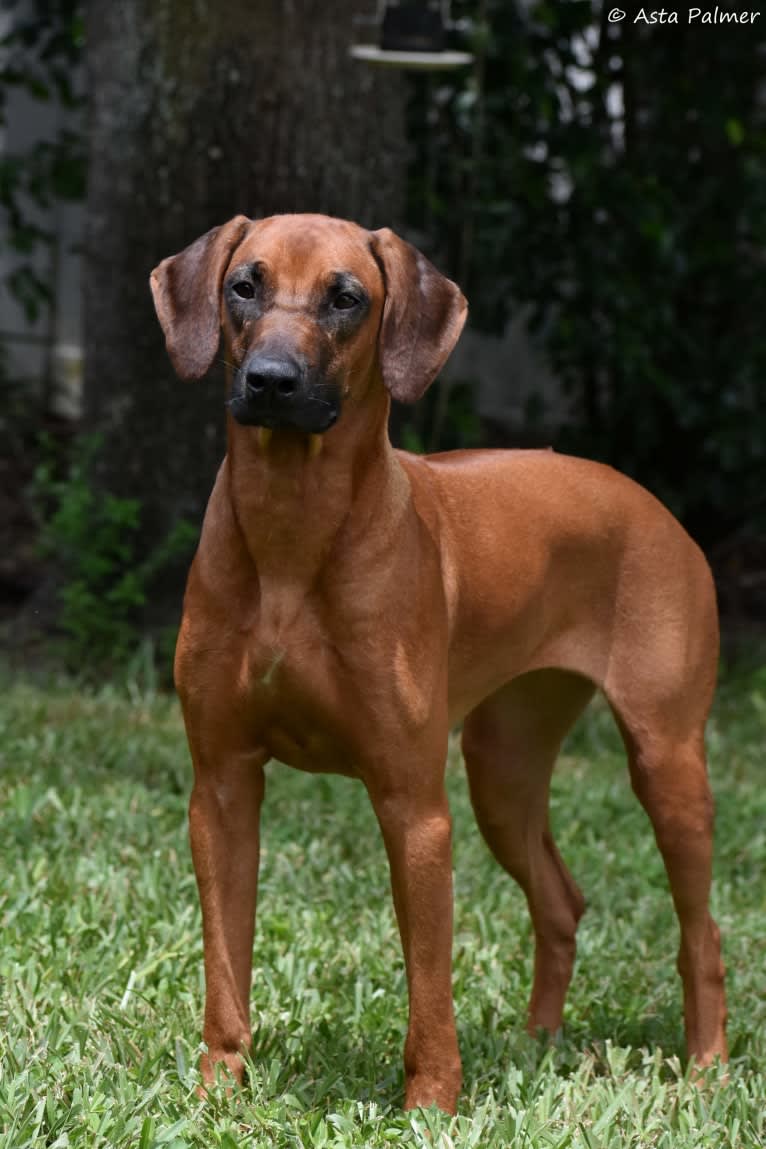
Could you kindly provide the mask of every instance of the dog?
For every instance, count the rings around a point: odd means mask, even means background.
[[[264,766],[272,756],[300,770],[351,775],[365,784],[383,835],[407,972],[409,1023],[404,1053],[406,1108],[432,1105],[454,1113],[462,1081],[451,988],[452,901],[451,826],[444,781],[449,730],[459,723],[474,813],[491,852],[526,894],[536,939],[528,1030],[559,1030],[584,900],[553,841],[548,816],[549,779],[563,738],[597,689],[606,696],[623,736],[634,790],[651,820],[678,914],[687,1049],[698,1067],[726,1057],[724,976],[718,929],[709,912],[713,809],[705,762],[704,729],[715,686],[719,630],[713,581],[703,555],[668,511],[649,492],[606,466],[545,451],[465,450],[422,457],[392,449],[387,430],[391,398],[410,403],[420,398],[439,372],[461,334],[468,306],[458,287],[390,229],[369,231],[351,222],[311,214],[232,219],[164,261],[151,274],[151,287],[171,362],[182,379],[198,379],[211,368],[223,336],[228,373],[227,452],[214,485],[186,592],[174,667],[195,773],[189,813],[192,854],[202,907],[206,996],[201,1077],[209,1084],[221,1063],[240,1082],[251,1037],[249,1006]]]

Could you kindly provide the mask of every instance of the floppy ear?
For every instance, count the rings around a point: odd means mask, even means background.
[[[217,351],[220,335],[220,299],[223,276],[232,253],[252,221],[242,215],[238,215],[225,224],[210,230],[177,255],[165,259],[151,272],[150,283],[157,315],[165,336],[167,350],[176,373],[183,379],[199,379],[209,370]]]
[[[441,369],[458,340],[467,316],[467,302],[457,285],[445,277],[415,248],[385,227],[372,233],[372,252],[382,271],[386,294],[379,336],[379,352],[383,381],[393,397],[404,402],[413,402],[420,398]]]

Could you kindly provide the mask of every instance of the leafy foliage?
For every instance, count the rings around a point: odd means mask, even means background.
[[[652,26],[606,20],[610,5],[581,0],[508,3],[504,0],[460,0],[452,9],[472,24],[478,63],[474,75],[448,74],[431,100],[440,110],[421,134],[417,171],[429,229],[450,235],[453,266],[464,266],[475,319],[492,330],[502,326],[514,306],[533,305],[534,326],[573,405],[574,419],[561,435],[560,447],[601,458],[634,475],[662,497],[707,545],[757,517],[766,531],[762,481],[766,460],[766,289],[762,256],[766,239],[766,106],[762,98],[763,26]]]
[[[88,667],[91,673],[121,666],[140,644],[139,621],[151,587],[159,574],[180,557],[187,559],[198,533],[186,520],[180,520],[158,545],[145,554],[142,544],[142,513],[139,499],[119,498],[101,488],[94,480],[94,465],[101,446],[98,436],[84,437],[75,448],[62,478],[57,474],[58,464],[51,455],[37,467],[34,483],[34,498],[40,510],[41,525],[39,543],[42,553],[55,564],[60,605],[59,624],[64,635],[65,654],[70,667]]]

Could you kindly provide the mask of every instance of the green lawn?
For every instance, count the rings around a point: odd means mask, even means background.
[[[173,699],[129,689],[86,693],[66,684],[45,689],[5,680],[0,711],[0,811],[4,867],[0,889],[0,1144],[5,1147],[299,1146],[599,1146],[764,1146],[766,1132],[766,671],[723,688],[708,740],[718,812],[714,912],[722,929],[728,976],[732,1061],[728,1085],[712,1071],[705,1089],[696,1089],[684,1077],[680,985],[675,972],[677,931],[665,880],[647,821],[629,790],[619,742],[603,707],[591,712],[569,743],[554,781],[553,818],[561,848],[588,899],[563,1038],[547,1048],[522,1034],[531,976],[531,936],[523,897],[494,864],[474,827],[458,753],[448,770],[455,826],[456,922],[454,985],[465,1082],[458,1118],[401,1112],[401,1049],[407,1017],[403,968],[390,902],[384,852],[362,787],[348,780],[303,776],[277,765],[270,766],[253,990],[256,1048],[247,1088],[203,1105],[194,1095],[203,998],[200,921],[185,828],[189,764],[177,704]]]

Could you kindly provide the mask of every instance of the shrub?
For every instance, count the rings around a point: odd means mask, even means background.
[[[67,662],[80,667],[85,661],[92,668],[113,668],[122,664],[138,649],[141,639],[141,618],[151,585],[170,564],[189,553],[198,536],[195,527],[181,518],[155,547],[142,559],[142,507],[136,498],[119,498],[101,489],[93,480],[95,464],[100,447],[99,436],[85,436],[77,442],[63,473],[50,445],[35,473],[32,495],[41,519],[39,546],[42,554],[54,565],[59,605],[58,624],[63,636],[63,651]]]

